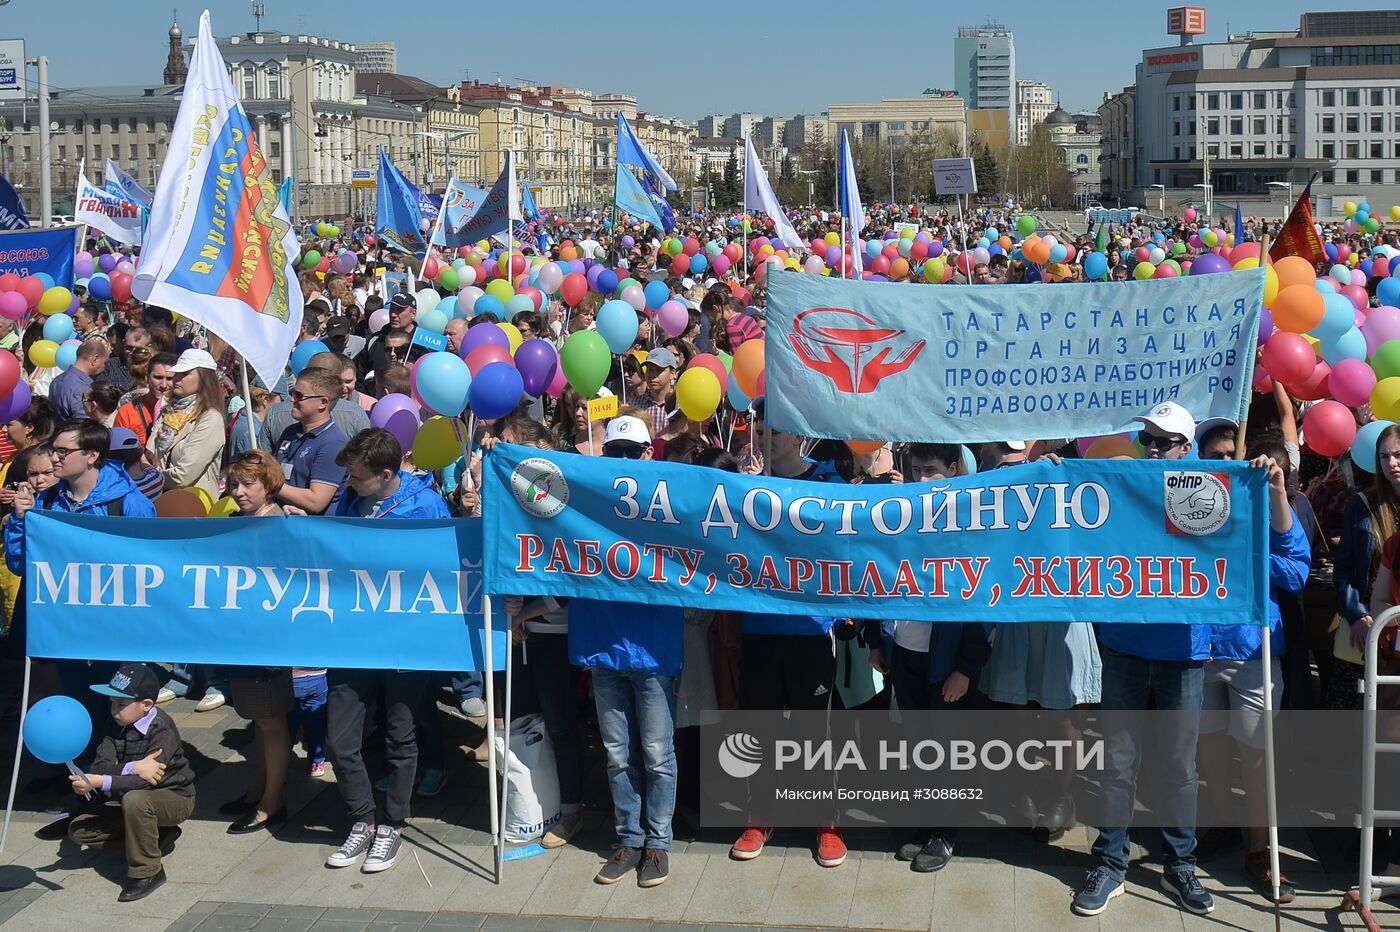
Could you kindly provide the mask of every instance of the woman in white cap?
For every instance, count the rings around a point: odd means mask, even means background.
[[[220,495],[218,482],[225,441],[223,406],[214,359],[208,352],[197,349],[183,351],[173,369],[174,385],[157,423],[153,425],[146,447],[150,461],[165,476],[164,489],[199,487],[215,499]]]

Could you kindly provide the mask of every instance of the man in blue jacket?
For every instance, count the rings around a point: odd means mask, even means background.
[[[1210,655],[1210,627],[1204,624],[1104,624],[1100,628],[1102,666],[1102,708],[1107,712],[1134,712],[1105,718],[1105,770],[1100,799],[1105,811],[1124,814],[1119,825],[1101,828],[1092,849],[1092,869],[1075,896],[1071,908],[1078,915],[1097,915],[1105,910],[1110,900],[1123,892],[1130,845],[1128,825],[1132,816],[1144,709],[1198,714],[1202,704],[1203,668]],[[1189,714],[1176,716],[1175,726],[1158,734],[1160,802],[1167,812],[1195,815],[1197,794],[1196,746],[1199,735],[1199,720]],[[1195,871],[1196,834],[1193,826],[1161,827],[1163,850],[1162,887],[1187,910],[1203,915],[1214,909],[1213,898],[1201,885]],[[1143,424],[1138,437],[1147,459],[1181,460],[1191,451],[1196,424],[1188,411],[1173,402],[1163,402],[1136,419]]]
[[[1245,878],[1256,891],[1272,901],[1273,887],[1268,851],[1264,719],[1266,705],[1262,671],[1262,630],[1253,626],[1219,625],[1211,627],[1211,659],[1205,670],[1199,760],[1205,764],[1212,811],[1218,817],[1231,810],[1232,803],[1227,774],[1228,764],[1238,749],[1249,820],[1245,858]],[[1265,438],[1251,442],[1248,454],[1254,465],[1269,469],[1271,526],[1269,535],[1271,668],[1272,709],[1277,710],[1282,690],[1282,657],[1285,647],[1279,594],[1301,592],[1310,573],[1311,551],[1304,529],[1290,506],[1287,491],[1289,461],[1282,439]],[[1217,826],[1201,834],[1197,851],[1198,861],[1205,862],[1240,844],[1240,829]],[[1288,903],[1295,898],[1295,890],[1286,877],[1279,876],[1279,902]],[[1233,459],[1233,455],[1208,458]]]
[[[432,674],[416,671],[331,669],[329,676],[327,751],[335,769],[337,785],[354,823],[344,843],[329,855],[325,863],[332,868],[352,866],[364,858],[360,871],[371,874],[393,868],[401,849],[401,832],[409,817],[418,760],[415,717],[433,680]],[[401,469],[403,454],[398,441],[386,430],[374,428],[357,433],[338,454],[335,462],[346,469],[346,485],[339,493],[336,516],[373,520],[449,518],[446,502],[423,480]],[[382,817],[376,819],[376,802],[362,752],[366,708],[377,700],[380,696],[385,708],[385,754],[389,772]]]

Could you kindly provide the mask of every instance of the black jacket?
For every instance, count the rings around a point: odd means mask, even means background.
[[[194,797],[194,773],[184,753],[183,744],[176,725],[168,714],[157,707],[155,716],[145,736],[133,726],[118,726],[112,722],[113,729],[97,748],[90,770],[93,774],[111,776],[111,792],[114,798],[133,790],[155,788],[172,790],[182,796]],[[133,774],[122,775],[122,768],[127,764],[139,761],[158,748],[163,751],[156,760],[166,766],[163,778],[153,788],[142,778]]]

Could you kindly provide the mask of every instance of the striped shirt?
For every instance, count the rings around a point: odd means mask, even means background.
[[[726,323],[726,332],[729,344],[729,350],[732,354],[746,341],[763,337],[764,331],[756,319],[752,316],[746,313],[733,316]]]
[[[137,489],[153,502],[159,497],[163,490],[164,482],[164,477],[162,473],[154,469],[147,467],[145,472],[136,482]]]

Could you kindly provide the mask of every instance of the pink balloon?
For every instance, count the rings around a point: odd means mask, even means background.
[[[1374,371],[1361,359],[1343,359],[1332,369],[1329,384],[1333,397],[1347,407],[1356,407],[1367,404],[1377,381]]]
[[[718,275],[723,276],[729,269],[731,265],[731,260],[725,253],[721,253],[714,258],[712,265],[715,271]]]
[[[1350,284],[1355,286],[1365,287],[1367,279],[1366,274],[1359,268],[1355,268],[1351,270],[1351,277]]]
[[[23,295],[17,291],[5,291],[0,293],[0,316],[13,321],[18,321],[24,317],[28,309],[27,301]]]
[[[1380,345],[1391,340],[1400,339],[1400,309],[1389,306],[1382,306],[1371,311],[1361,329],[1366,339],[1368,355],[1374,353]]]
[[[669,336],[675,337],[684,332],[689,323],[689,312],[687,306],[675,299],[664,302],[658,310],[658,317],[661,328]]]
[[[1313,372],[1318,361],[1311,345],[1301,335],[1287,332],[1276,332],[1264,345],[1261,352],[1264,365],[1271,377],[1288,385],[1304,383]]]
[[[1353,284],[1344,286],[1340,290],[1341,294],[1351,300],[1355,307],[1360,310],[1368,306],[1369,297],[1364,287]]]
[[[1356,437],[1357,427],[1351,411],[1344,405],[1336,401],[1325,400],[1314,405],[1305,415],[1303,424],[1304,436],[1307,446],[1320,455],[1331,458],[1340,456],[1349,449]]]
[[[567,384],[567,380],[562,365],[557,367],[553,379],[550,384],[546,389],[547,394],[555,398],[559,398],[564,388]]]

